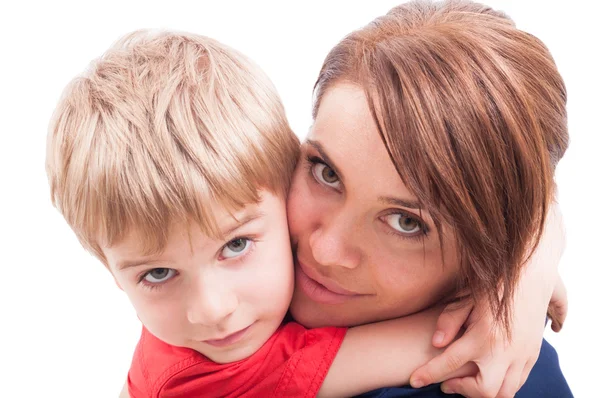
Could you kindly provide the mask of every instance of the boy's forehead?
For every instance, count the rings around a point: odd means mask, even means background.
[[[127,232],[123,234],[122,238],[110,244],[100,245],[109,265],[118,269],[124,269],[143,261],[150,260],[161,255],[164,250],[158,247],[153,250],[149,248],[147,236],[142,230],[134,228],[130,228]]]
[[[190,219],[171,223],[168,229],[167,237],[164,247],[153,249],[148,247],[147,233],[137,228],[132,228],[123,235],[122,239],[112,244],[103,246],[103,250],[109,264],[117,269],[125,269],[139,264],[148,263],[172,252],[181,252],[187,250],[194,250],[191,244],[192,238],[198,250],[216,243],[220,244],[223,240],[232,239],[237,230],[250,223],[265,217],[268,211],[269,199],[266,204],[261,197],[261,202],[248,204],[238,209],[228,209],[223,206],[211,206],[215,223],[219,236],[215,237],[207,234],[199,223]]]
[[[275,201],[286,201],[277,194],[275,194],[263,189],[259,189],[259,201],[255,203],[248,203],[240,208],[232,208],[217,204],[210,207],[212,213],[219,233],[225,237],[231,233],[237,227],[254,220],[265,216],[269,213],[270,207],[274,205]]]

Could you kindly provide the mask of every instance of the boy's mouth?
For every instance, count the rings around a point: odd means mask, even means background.
[[[254,324],[254,323],[238,331],[225,336],[220,338],[205,340],[202,342],[216,347],[222,347],[231,345],[239,341],[244,337],[246,333]]]

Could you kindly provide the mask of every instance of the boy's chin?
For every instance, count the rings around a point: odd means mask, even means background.
[[[191,347],[202,354],[215,363],[224,364],[241,361],[255,354],[263,345],[253,342],[252,343],[230,348],[217,348],[211,347],[207,348],[206,344],[202,344],[202,347],[195,348]]]

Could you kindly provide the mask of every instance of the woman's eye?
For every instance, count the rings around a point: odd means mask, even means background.
[[[147,282],[151,284],[156,284],[163,283],[168,280],[172,278],[175,274],[175,270],[168,268],[155,268],[146,273],[143,279]]]
[[[245,253],[250,247],[250,243],[249,239],[245,238],[237,238],[230,241],[223,247],[222,252],[222,256],[226,258],[232,258],[237,257]]]
[[[339,186],[339,178],[334,170],[325,164],[321,163],[315,163],[312,168],[312,172],[315,179],[323,184],[336,188]]]
[[[403,234],[408,235],[416,235],[421,232],[422,232],[423,228],[422,222],[416,218],[410,216],[402,213],[396,213],[385,216],[385,220],[388,225],[397,231]]]

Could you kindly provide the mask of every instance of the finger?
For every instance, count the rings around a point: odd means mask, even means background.
[[[442,348],[446,346],[456,338],[460,330],[467,320],[473,308],[473,304],[471,300],[462,300],[462,301],[448,305],[439,317],[437,323],[436,331],[433,336],[432,341],[433,347]]]
[[[520,388],[522,384],[521,382],[523,370],[520,366],[511,365],[508,370],[504,378],[504,380],[498,392],[497,397],[500,398],[509,398],[514,397],[517,392]]]
[[[442,391],[446,394],[460,394],[459,391],[463,391],[464,389],[463,385],[465,381],[466,378],[453,378],[455,379],[450,379],[443,382],[440,387]],[[460,395],[465,395],[466,397],[465,393]]]
[[[478,373],[478,376],[472,377],[457,378],[448,380],[442,383],[441,388],[444,393],[449,394],[459,394],[463,396],[473,398],[478,397],[487,398],[496,397],[500,385],[494,387],[493,385],[487,386],[483,384],[483,380]]]
[[[528,361],[525,366],[523,370],[522,370],[520,382],[519,389],[524,385],[527,380],[530,373],[536,361]]]
[[[561,330],[567,315],[568,309],[568,300],[566,288],[562,279],[563,278],[559,278],[553,292],[551,300],[549,305],[548,314],[552,321],[552,330],[555,332],[559,332]]]
[[[411,376],[410,383],[414,388],[419,388],[434,383],[440,382],[448,378],[450,374],[456,371],[468,362],[472,360],[474,353],[470,346],[469,340],[462,338],[451,345],[441,354],[434,358],[426,364],[416,370]]]
[[[474,376],[450,379],[442,383],[443,391],[451,391],[469,397],[496,397],[503,383],[509,367],[508,364],[500,363],[497,359],[486,364],[479,364],[480,371]]]

